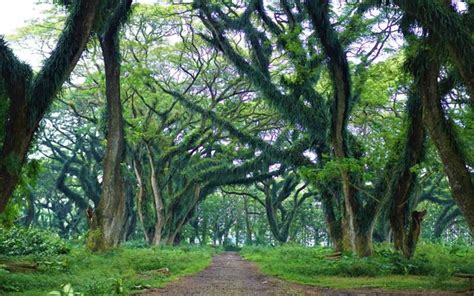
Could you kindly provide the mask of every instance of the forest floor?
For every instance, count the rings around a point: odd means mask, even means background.
[[[356,296],[369,296],[382,295],[386,296],[399,295],[434,295],[438,296],[445,295],[470,295],[474,296],[474,292],[458,292],[418,291],[399,291],[376,289],[367,289],[345,290],[321,288],[291,283],[272,277],[267,276],[260,272],[255,264],[245,260],[236,252],[225,252],[214,257],[210,266],[204,270],[196,274],[171,283],[164,288],[155,289],[151,289],[136,295],[230,295],[299,295]]]

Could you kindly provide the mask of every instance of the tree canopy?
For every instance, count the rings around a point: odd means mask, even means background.
[[[293,242],[311,246],[323,245],[364,257],[373,255],[375,242],[389,242],[407,258],[413,258],[419,239],[436,241],[471,240],[474,232],[474,76],[473,3],[436,0],[405,1],[239,0],[196,0],[186,3],[132,4],[132,0],[79,0],[56,3],[45,20],[38,20],[20,31],[10,43],[26,44],[46,58],[38,72],[17,58],[4,37],[0,37],[0,223],[32,225],[53,229],[66,239],[86,235],[87,245],[92,251],[113,248],[126,241],[140,239],[151,245],[173,245],[185,241],[207,245],[272,245]]]

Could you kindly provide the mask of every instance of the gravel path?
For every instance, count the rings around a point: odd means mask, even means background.
[[[290,283],[274,278],[266,276],[259,272],[255,265],[241,258],[239,254],[235,252],[227,252],[214,257],[211,265],[204,270],[192,276],[186,277],[175,282],[168,284],[165,288],[159,289],[151,289],[138,295],[167,295],[171,296],[188,295],[226,296],[243,295],[273,295],[277,296],[296,295],[348,296],[393,296],[397,295],[408,296],[423,296],[427,295],[434,296],[454,295],[461,296],[469,295],[474,296],[474,292],[465,292],[457,293],[426,291],[422,292],[398,291],[386,291],[378,289],[337,290],[307,286]]]

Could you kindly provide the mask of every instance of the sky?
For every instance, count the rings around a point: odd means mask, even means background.
[[[42,12],[51,7],[47,4],[36,4],[40,1],[36,0],[14,0],[10,1],[6,0],[3,0],[1,4],[0,15],[0,35],[6,35],[14,33],[16,29],[21,27],[26,24],[24,22],[40,16],[41,16]],[[142,0],[138,1],[136,0],[134,2],[147,3],[151,3],[158,2],[155,0]],[[46,2],[45,0],[40,2]]]
[[[27,25],[29,21],[37,18],[41,18],[44,12],[48,10],[51,6],[50,4],[38,4],[38,2],[53,2],[44,0],[41,1],[37,0],[14,0],[10,1],[6,0],[1,0],[0,17],[0,35],[4,35],[6,40],[9,41],[8,35],[14,34],[17,29]],[[17,48],[14,44],[10,44],[15,54],[22,60],[33,66],[33,68],[38,68],[41,64],[40,58],[33,51],[29,52],[27,48]],[[160,1],[158,0],[134,0],[134,2],[145,3],[155,3]]]
[[[35,4],[39,0],[19,0],[7,1],[3,0],[1,5],[0,14],[0,35],[6,35],[14,33],[16,29],[21,27],[25,25],[25,21],[33,19],[41,15],[43,11],[50,6],[46,4]]]

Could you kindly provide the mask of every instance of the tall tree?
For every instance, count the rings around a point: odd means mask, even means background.
[[[79,59],[85,47],[95,22],[100,0],[79,0],[74,2],[62,33],[55,48],[38,74],[34,75],[29,65],[19,61],[7,45],[4,39],[0,37],[0,80],[4,96],[0,97],[1,101],[7,102],[8,110],[1,122],[4,130],[4,137],[1,141],[0,162],[0,212],[4,211],[18,181],[21,169],[25,161],[33,136],[36,131],[41,120],[65,81],[69,76]]]
[[[122,0],[116,7],[106,25],[103,33],[99,35],[99,39],[104,59],[106,86],[107,110],[107,143],[104,160],[103,169],[104,173],[102,187],[102,193],[99,205],[95,210],[93,216],[89,216],[91,228],[88,239],[88,247],[92,250],[102,250],[117,246],[123,236],[124,227],[126,220],[126,196],[125,183],[122,172],[122,165],[124,161],[125,151],[124,118],[123,117],[120,90],[120,57],[119,34],[121,26],[125,20],[131,7],[132,0]]]

